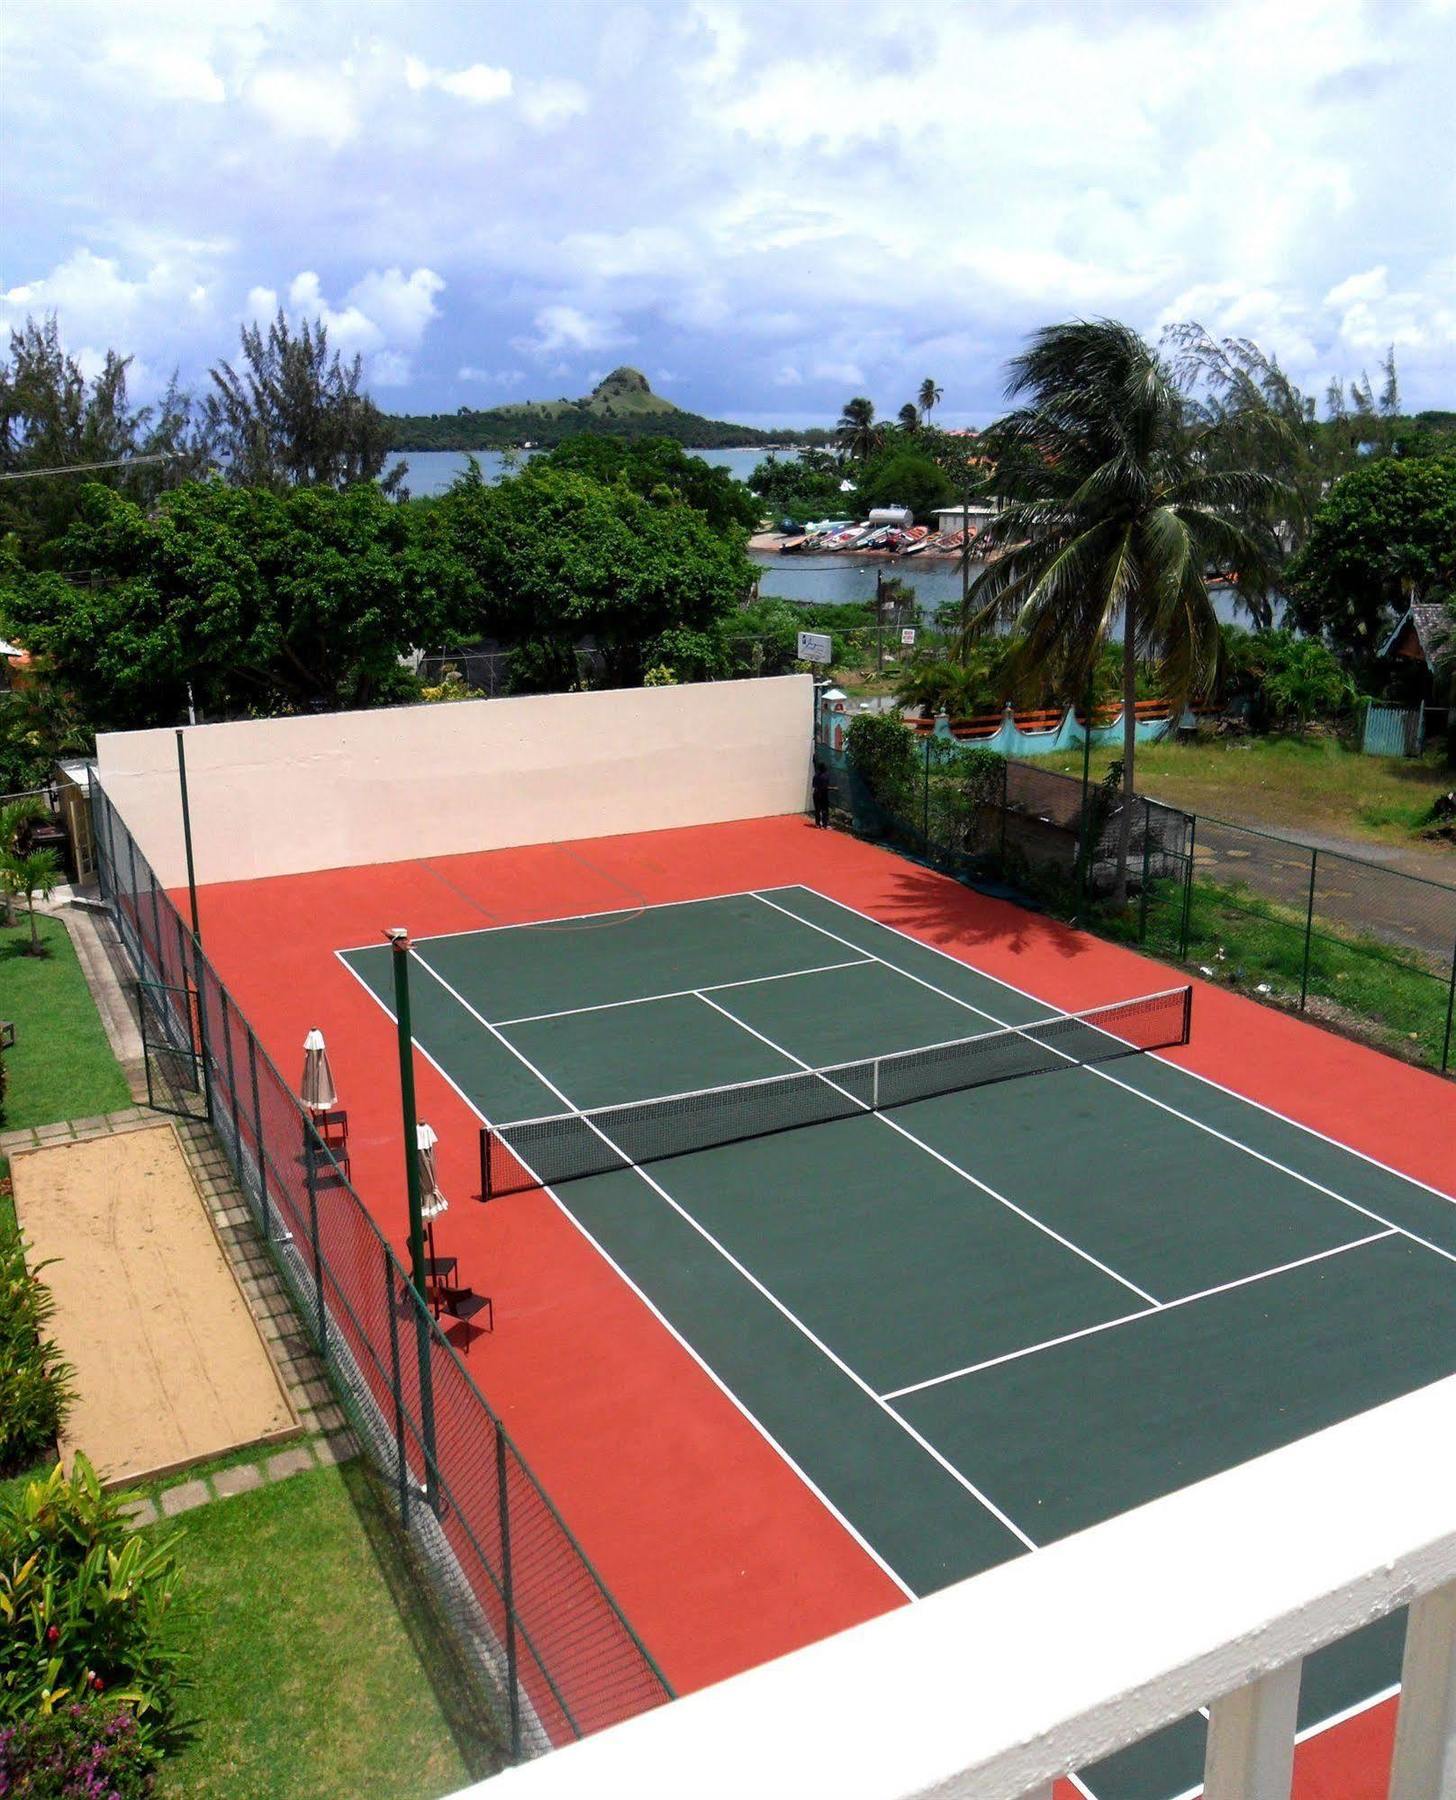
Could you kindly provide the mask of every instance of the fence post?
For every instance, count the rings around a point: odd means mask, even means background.
[[[1009,807],[1009,758],[1002,757],[1002,791],[1000,811],[1000,833],[998,857],[1001,872],[1004,877],[1006,864],[1007,822]]]
[[[504,1614],[511,1753],[513,1760],[520,1760],[520,1700],[513,1585],[513,1567],[511,1549],[505,1438],[500,1422],[495,1421],[495,1445],[501,1556],[501,1586]]]
[[[930,853],[929,828],[929,795],[931,738],[927,736],[923,741],[924,750],[923,767],[923,818],[922,835],[925,855],[928,861]]]
[[[321,1256],[318,1219],[317,1162],[313,1140],[315,1134],[313,1125],[305,1120],[304,1129],[304,1151],[310,1224],[310,1239],[315,1281],[318,1341],[320,1356],[326,1360],[328,1355],[323,1265]]]
[[[1449,1069],[1453,1034],[1453,1019],[1456,1019],[1456,946],[1453,946],[1451,975],[1449,986],[1441,1066],[1442,1074]]]
[[[247,1035],[250,1081],[256,1158],[257,1162],[262,1231],[265,1244],[272,1241],[267,1171],[267,1157],[264,1149],[257,1068],[256,1041],[250,1026]]]
[[[242,1144],[237,1095],[228,990],[219,982],[218,994],[223,1035],[227,1086],[227,1108],[234,1147],[234,1167],[242,1178]]]
[[[1312,927],[1315,899],[1318,850],[1312,849],[1311,854],[1305,937],[1301,979],[1300,1010],[1305,1011],[1312,944]]]
[[[409,1530],[409,1484],[406,1440],[401,1382],[397,1303],[394,1290],[392,1259],[389,1245],[381,1245],[387,1311],[389,1320],[391,1367],[391,1394],[393,1399],[399,1503],[403,1527]]]
[[[1184,896],[1179,938],[1179,960],[1187,960],[1194,874],[1197,814],[1190,814]]]
[[[1148,911],[1148,893],[1151,843],[1151,812],[1150,801],[1145,797],[1143,801],[1144,813],[1144,837],[1139,904],[1138,937],[1139,946],[1145,943]]]

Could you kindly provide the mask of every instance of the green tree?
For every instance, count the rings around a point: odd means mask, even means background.
[[[1118,833],[1114,900],[1125,903],[1135,755],[1135,706],[1140,658],[1155,664],[1166,695],[1176,705],[1206,686],[1216,669],[1220,634],[1204,578],[1207,567],[1237,565],[1250,546],[1243,519],[1277,497],[1272,479],[1222,456],[1218,424],[1192,421],[1169,368],[1131,328],[1111,320],[1071,322],[1042,329],[1012,365],[1007,396],[1026,400],[991,433],[998,462],[997,487],[1008,503],[983,531],[981,542],[993,554],[971,589],[979,629],[1015,622],[1021,667],[1065,692],[1083,691],[1115,626],[1122,630],[1125,798]]]
[[[642,680],[650,647],[668,631],[709,632],[746,596],[753,577],[738,535],[717,533],[691,505],[658,505],[624,487],[533,464],[520,477],[491,488],[478,481],[460,480],[441,500],[435,514],[473,583],[472,631],[521,648],[519,685],[557,686],[570,668],[575,685],[576,647],[589,640],[602,656],[609,685],[632,685]]]
[[[922,422],[920,414],[914,402],[907,402],[900,408],[898,416],[898,424],[901,431],[908,435],[917,433]]]
[[[908,447],[889,451],[869,464],[860,483],[859,498],[865,506],[907,505],[918,519],[927,519],[940,507],[955,503],[955,490],[952,481],[933,460]]]
[[[752,531],[757,524],[761,506],[747,486],[733,477],[726,467],[710,465],[703,457],[686,452],[676,440],[666,438],[628,439],[609,437],[579,436],[566,439],[535,462],[537,466],[576,472],[604,484],[619,483],[656,505],[684,503],[701,513],[717,532]]]
[[[35,907],[36,896],[47,900],[61,878],[61,870],[53,850],[47,848],[25,853],[15,850],[0,852],[0,886],[4,889],[8,919],[11,899],[18,898],[25,902],[29,916],[30,940],[27,953],[37,957],[45,954],[39,939]]]
[[[0,364],[0,473],[9,478],[0,484],[0,535],[14,533],[15,556],[33,568],[45,560],[47,548],[74,518],[85,479],[109,486],[144,504],[152,503],[163,490],[204,472],[211,462],[210,440],[199,411],[173,378],[156,407],[135,407],[128,398],[129,359],[108,350],[100,370],[88,380],[76,359],[65,352],[56,315],[11,330],[8,355]]]
[[[884,428],[876,423],[874,405],[868,398],[857,396],[846,402],[837,427],[837,438],[842,449],[856,461],[863,462],[880,447],[884,440]]]
[[[1307,543],[1288,568],[1292,620],[1304,631],[1322,636],[1352,666],[1357,676],[1375,678],[1374,653],[1399,614],[1413,601],[1436,600],[1456,592],[1456,455],[1417,459],[1380,457],[1339,480],[1316,511]]]
[[[930,413],[940,402],[943,397],[943,390],[928,376],[921,381],[917,396],[917,402],[920,419],[923,423]]]
[[[80,516],[62,543],[68,566],[89,571],[84,586],[51,572],[18,578],[5,596],[5,611],[24,639],[97,727],[146,726],[184,718],[191,699],[202,714],[266,714],[311,708],[376,704],[414,691],[398,659],[412,648],[447,641],[473,594],[468,573],[454,556],[434,511],[394,506],[376,488],[267,490],[231,488],[218,481],[182,487],[149,512],[101,486],[86,488]]]
[[[377,481],[386,494],[396,492],[403,480],[405,463],[384,469],[391,444],[389,422],[362,388],[362,357],[344,365],[337,350],[330,356],[327,329],[322,320],[304,322],[295,332],[281,309],[265,334],[260,324],[241,328],[241,368],[222,362],[209,371],[214,388],[206,403],[206,417],[231,483],[280,490],[288,486],[345,487],[354,483]]]

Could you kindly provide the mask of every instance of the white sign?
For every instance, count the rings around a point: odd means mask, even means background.
[[[916,631],[914,627],[905,627],[901,629],[900,639],[902,646],[912,647],[916,640]]]
[[[799,660],[812,662],[828,665],[832,659],[832,643],[829,634],[801,631],[797,634],[797,653]]]

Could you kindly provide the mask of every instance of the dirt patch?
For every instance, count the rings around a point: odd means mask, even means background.
[[[291,1436],[300,1429],[266,1349],[221,1248],[175,1132],[169,1124],[118,1135],[18,1152],[11,1162],[17,1216],[34,1264],[51,1260],[43,1275],[57,1301],[54,1334],[62,1354],[74,1367],[79,1397],[61,1444],[63,1456],[81,1448],[110,1483],[163,1473],[240,1447]]]

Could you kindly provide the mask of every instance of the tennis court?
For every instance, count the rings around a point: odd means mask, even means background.
[[[479,1184],[491,1218],[549,1196],[903,1596],[923,1595],[1435,1380],[1456,1367],[1456,1208],[1448,1198],[1159,1056],[1187,1031],[1186,993],[1140,994],[1071,1021],[1015,987],[810,887],[794,884],[415,938],[411,966],[416,1044],[484,1128]],[[1399,1677],[1399,1616],[1307,1662],[1300,1715],[1308,1728],[1366,1705]],[[1196,1717],[1083,1776],[1097,1800],[1173,1795],[1199,1783],[1204,1721]],[[338,958],[386,1012],[391,1006],[389,952],[378,940]]]

